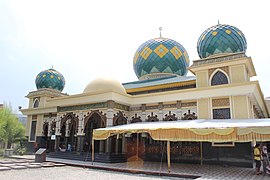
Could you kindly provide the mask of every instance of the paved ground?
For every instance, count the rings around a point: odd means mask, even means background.
[[[56,166],[50,167],[46,166],[45,167],[46,163],[40,164],[39,168],[30,168],[18,170],[19,169],[14,168],[10,170],[0,171],[0,179],[14,179],[18,178],[23,179],[68,179],[81,179],[81,177],[88,177],[88,179],[133,179],[151,179],[155,178],[168,179],[173,179],[169,177],[162,177],[143,175],[135,175],[110,171],[106,171],[93,169],[88,168],[101,168],[105,167],[113,170],[117,169],[122,170],[128,170],[129,172],[136,171],[157,172],[157,173],[161,172],[167,173],[167,164],[165,163],[160,167],[160,163],[152,162],[147,162],[139,161],[133,162],[108,164],[106,163],[95,163],[93,165],[89,162],[76,161],[59,159],[47,158],[48,161],[54,161],[50,164],[65,163],[72,165],[82,166],[80,167],[73,167],[69,166],[61,167]],[[257,180],[270,179],[270,176],[264,175],[254,175],[254,169],[250,168],[226,167],[210,165],[205,165],[179,164],[172,164],[171,173],[185,175],[194,175],[201,176],[196,180],[207,180],[211,179],[224,180],[242,179]],[[2,167],[6,167],[5,163],[1,163]],[[32,160],[27,160],[33,162],[33,158]],[[17,161],[14,158],[13,161]]]
[[[121,173],[111,172],[91,169],[78,167],[64,166],[66,167],[48,168],[31,169],[4,171],[0,172],[0,179],[3,180],[12,180],[16,179],[25,180],[76,180],[86,179],[103,180],[119,180],[123,179],[128,180],[153,180],[158,178],[152,176],[136,175]]]

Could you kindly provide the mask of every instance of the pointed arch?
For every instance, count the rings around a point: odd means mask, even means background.
[[[118,111],[116,115],[114,114],[113,122],[113,126],[127,124],[127,119],[121,111]]]
[[[62,128],[66,122],[66,121],[70,119],[69,129],[72,127],[74,127],[76,131],[77,134],[79,120],[78,115],[75,114],[71,112],[70,113],[66,113],[62,118],[61,116],[61,123],[60,127]]]
[[[103,112],[98,110],[93,110],[93,112],[92,110],[90,114],[89,111],[85,117],[84,122],[84,128],[85,128],[89,120],[90,121],[95,115],[99,116],[101,121],[100,122],[100,128],[102,128],[106,127],[107,118],[105,113],[104,115]]]
[[[36,98],[34,99],[33,108],[38,108],[39,106],[39,98]]]
[[[216,69],[211,75],[210,80],[210,85],[212,86],[225,84],[229,84],[229,77],[226,72],[220,69]]]

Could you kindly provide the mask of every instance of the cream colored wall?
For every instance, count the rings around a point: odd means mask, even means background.
[[[208,71],[199,71],[201,72],[196,72],[196,85],[197,89],[199,87],[207,87],[208,85]]]
[[[248,97],[246,96],[233,96],[232,99],[233,107],[232,111],[233,109],[233,116],[234,116],[233,118],[237,119],[241,119],[250,118],[249,113],[248,101]]]
[[[42,136],[43,126],[44,121],[43,116],[44,115],[38,115],[37,118],[37,123],[36,132],[36,136]]]
[[[25,136],[29,136],[30,127],[32,118],[30,114],[29,116],[28,114],[27,119],[25,130]]]
[[[211,117],[209,109],[209,98],[205,98],[207,99],[199,99],[197,100],[198,114],[198,119],[210,119]]]
[[[231,66],[230,69],[230,73],[231,83],[238,83],[245,82],[246,80],[245,66],[243,65],[239,65],[235,66]]]

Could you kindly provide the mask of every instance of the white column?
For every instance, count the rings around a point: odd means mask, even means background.
[[[108,109],[107,112],[107,127],[113,126],[113,111],[114,113],[113,109]]]
[[[84,123],[83,112],[80,112],[79,115],[78,131],[77,135],[81,136],[85,134],[83,132],[84,130]]]
[[[62,135],[60,133],[61,129],[60,125],[61,127],[61,121],[60,116],[61,115],[57,114],[56,123],[56,129],[55,133],[56,131],[55,135],[59,135],[57,136]]]

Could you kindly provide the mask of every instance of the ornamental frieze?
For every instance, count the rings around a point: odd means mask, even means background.
[[[141,109],[141,107],[130,107],[130,111],[140,111]]]
[[[154,105],[152,106],[146,106],[146,110],[149,110],[158,109],[159,106],[158,105]]]
[[[197,102],[184,102],[186,103],[181,103],[181,107],[190,107],[197,106]]]
[[[219,107],[226,106],[230,106],[230,103],[229,98],[223,98],[221,99],[213,99],[212,102],[212,107]]]
[[[238,54],[230,55],[223,57],[212,58],[206,59],[201,60],[193,61],[193,63],[191,67],[193,67],[205,64],[209,64],[217,62],[221,62],[230,60],[235,59],[241,58],[244,57],[248,57],[244,54],[246,53],[240,53]]]
[[[176,108],[176,104],[163,104],[163,108],[165,109],[170,108]]]
[[[130,109],[130,107],[122,104],[116,103],[115,102],[115,107],[116,109],[120,109],[125,111],[129,111]]]
[[[100,103],[88,104],[84,105],[70,106],[62,107],[58,107],[58,112],[72,111],[79,110],[93,109],[102,108],[107,108],[107,103],[105,102]]]

